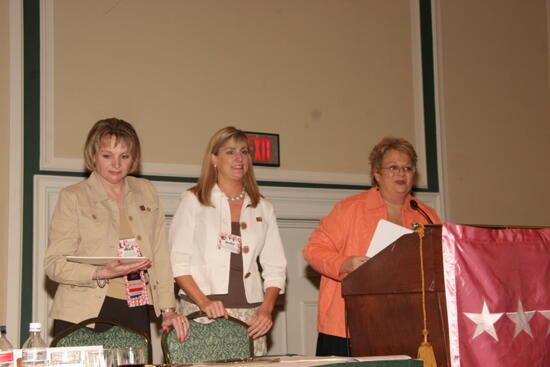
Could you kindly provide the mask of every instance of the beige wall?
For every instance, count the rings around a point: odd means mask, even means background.
[[[9,80],[9,54],[9,1],[0,1],[0,172],[9,172],[9,119],[10,115]],[[8,200],[9,196],[8,183],[9,175],[3,173],[0,177],[0,284],[0,324],[5,324],[6,318],[6,305],[7,273],[6,269],[8,248]]]
[[[440,62],[442,74],[442,117],[445,134],[442,143],[446,152],[445,168],[448,193],[447,210],[448,220],[461,223],[490,223],[536,225],[550,225],[550,126],[549,63],[548,2],[544,0],[520,1],[504,0],[438,1],[439,12]]]
[[[408,0],[385,2],[369,0],[303,0],[259,1],[255,0],[221,1],[164,1],[152,3],[147,0],[124,2],[111,0],[89,1],[56,0],[53,12],[54,26],[53,109],[55,156],[61,158],[80,158],[83,140],[92,123],[103,117],[120,116],[134,123],[140,132],[145,148],[144,161],[149,162],[199,165],[208,139],[217,128],[233,124],[246,130],[279,133],[281,142],[281,170],[345,173],[368,173],[365,159],[373,145],[384,135],[400,135],[415,141],[414,121],[415,115],[411,36],[411,8]]]
[[[415,142],[411,9],[409,1],[384,2],[363,0],[345,2],[325,0],[281,1],[164,1],[151,8],[149,1],[120,2],[112,0],[81,2],[57,0],[53,9],[55,49],[53,104],[55,155],[62,158],[80,158],[82,141],[91,122],[101,117],[118,115],[135,123],[144,141],[146,162],[198,165],[207,139],[213,130],[230,123],[248,130],[281,133],[281,169],[357,174],[367,173],[367,152],[383,134],[403,135]],[[548,37],[548,1],[489,0],[481,2],[473,1],[460,2],[434,1],[438,55],[443,180],[446,199],[446,220],[463,223],[506,223],[532,225],[550,225],[548,185],[550,170],[546,169],[550,137]]]

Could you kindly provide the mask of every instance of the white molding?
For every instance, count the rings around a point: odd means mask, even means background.
[[[280,229],[286,228],[289,229],[309,229],[312,231],[318,227],[320,221],[317,219],[285,219],[277,218],[277,224]]]
[[[48,317],[48,313],[52,300],[45,287],[46,277],[43,268],[43,264],[47,243],[49,222],[55,206],[59,192],[64,187],[79,182],[83,179],[79,177],[44,175],[34,175],[34,208],[33,271],[33,304],[32,317],[34,321],[42,322],[48,332],[47,336],[49,339],[52,322]],[[320,218],[327,214],[335,203],[345,197],[358,191],[352,190],[340,190],[270,187],[261,187],[261,191],[275,206],[279,219],[282,228],[315,228]],[[181,194],[193,184],[153,181],[158,191],[160,200],[168,218],[174,215],[180,201]]]
[[[301,349],[299,354],[304,355],[313,355],[307,349],[306,343],[308,338],[307,339],[306,333],[312,329],[316,323],[311,324],[307,322],[307,315],[315,315],[314,320],[317,321],[318,304],[317,299],[313,301],[302,301],[300,304],[300,308],[301,316],[300,318],[302,334],[300,339],[301,343]]]
[[[279,223],[294,228],[315,228],[314,224],[324,216],[328,214],[334,205],[339,201],[349,196],[361,192],[361,190],[335,189],[303,188],[260,186],[260,191],[274,206]],[[188,183],[183,183],[165,182],[153,181],[159,193],[160,200],[168,217],[172,216],[176,211],[181,193],[182,193],[194,184]],[[414,195],[428,205],[432,207],[438,212],[441,210],[441,202],[439,193],[419,192]]]
[[[194,184],[190,183],[164,182],[158,181],[152,181],[156,188],[159,196],[160,201],[167,217],[172,217],[175,213],[179,204],[180,198],[182,193],[188,189]]]
[[[35,175],[34,180],[33,203],[33,276],[33,305],[39,305],[32,308],[32,319],[37,322],[41,322],[48,335],[52,324],[48,316],[51,301],[45,289],[46,277],[43,267],[45,254],[47,246],[48,233],[50,214],[53,210],[58,193],[60,189],[68,184],[67,178],[55,176],[45,176]]]
[[[267,335],[268,339],[268,353],[271,355],[284,355],[289,354],[288,345],[288,326],[287,328],[288,321],[287,312],[285,306],[276,304],[274,308],[273,327]],[[273,343],[269,346],[269,339]]]
[[[51,321],[48,317],[48,311],[51,305],[51,299],[45,288],[46,278],[43,268],[43,263],[47,244],[49,221],[55,207],[59,191],[64,187],[82,181],[81,177],[76,177],[45,175],[34,175],[34,208],[33,271],[33,305],[32,316],[34,321],[42,322],[49,331],[51,327]],[[335,203],[348,196],[360,191],[354,190],[318,189],[283,187],[261,187],[261,192],[274,206],[282,228],[316,228],[319,219],[325,216],[331,210]],[[168,217],[173,216],[179,204],[181,193],[190,187],[192,183],[181,183],[153,181],[158,191],[160,200]],[[439,197],[438,193],[420,193],[416,196],[437,210],[441,210]]]
[[[6,286],[6,324],[10,339],[16,348],[19,344],[20,335],[21,303],[22,239],[23,185],[23,98],[23,0],[9,0],[9,52],[10,56],[9,67],[10,123],[9,162],[9,175],[8,224],[6,274],[8,280]]]
[[[54,2],[50,0],[40,0],[40,29],[41,53],[40,68],[41,90],[40,137],[40,169],[46,171],[57,171],[82,172],[84,165],[83,158],[61,158],[55,156],[54,148],[55,144],[54,137],[54,38]],[[414,90],[414,126],[416,147],[419,158],[419,170],[423,173],[420,177],[417,187],[427,188],[427,180],[423,104],[419,10],[419,4],[417,0],[410,0],[411,16],[413,86]],[[370,184],[370,174],[352,174],[329,172],[301,171],[285,170],[277,168],[255,167],[256,178],[261,181],[284,182],[296,182],[318,184],[354,185],[361,186]],[[157,162],[144,162],[142,166],[144,175],[180,177],[198,177],[200,172],[200,165],[168,164]]]

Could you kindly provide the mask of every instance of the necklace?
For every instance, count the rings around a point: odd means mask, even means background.
[[[226,195],[226,198],[230,201],[235,201],[243,199],[245,196],[245,190],[243,189],[239,195],[232,197]]]

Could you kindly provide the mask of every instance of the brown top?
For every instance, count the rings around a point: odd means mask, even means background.
[[[247,303],[243,278],[243,254],[241,250],[240,254],[231,253],[230,262],[228,294],[222,294],[208,295],[209,300],[215,300],[222,301],[225,308],[253,308],[261,305],[261,302],[253,303]],[[231,231],[233,235],[240,236],[240,222],[231,222]],[[187,295],[182,295],[182,298],[187,301],[194,303]]]

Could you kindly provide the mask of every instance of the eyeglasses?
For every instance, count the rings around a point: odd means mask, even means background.
[[[387,170],[392,174],[394,174],[403,171],[403,173],[407,174],[411,174],[415,172],[415,167],[408,166],[402,167],[396,165],[392,165],[387,167],[382,167],[382,169],[386,169]]]

